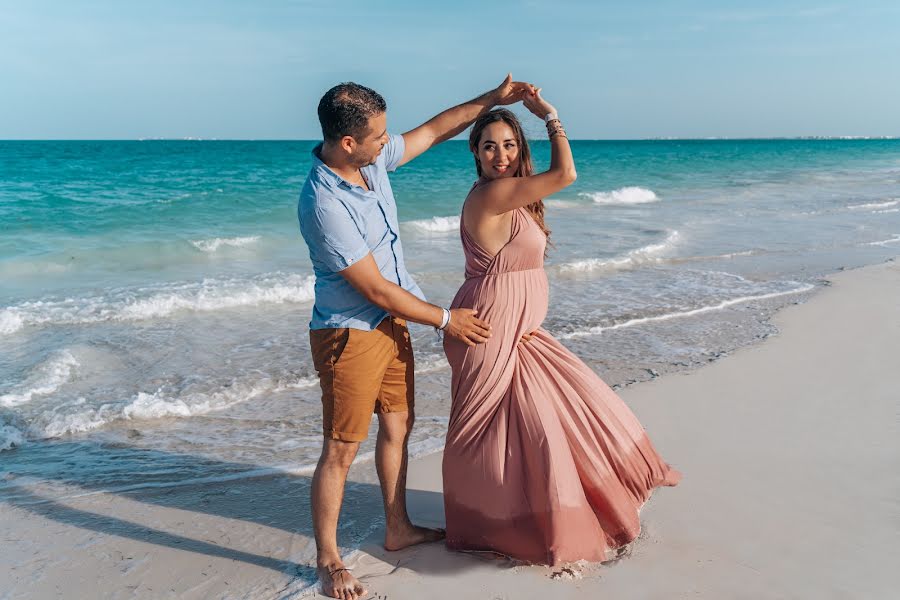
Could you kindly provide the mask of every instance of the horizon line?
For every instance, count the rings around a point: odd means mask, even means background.
[[[568,138],[572,141],[602,141],[607,142],[632,141],[760,141],[783,140],[896,140],[900,139],[900,135],[805,135],[803,136],[713,136],[696,137],[664,136],[624,138]],[[0,138],[0,143],[5,142],[145,142],[168,141],[217,142],[321,142],[321,138],[228,138],[184,136],[186,137],[149,137],[127,138]],[[526,138],[530,141],[549,141],[543,138]],[[445,141],[468,141],[460,138]]]

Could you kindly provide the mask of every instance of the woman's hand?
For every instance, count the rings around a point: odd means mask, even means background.
[[[511,72],[499,86],[491,92],[493,105],[498,106],[508,105],[516,103],[531,95],[535,90],[534,86],[526,82],[513,81]]]
[[[536,330],[529,333],[525,333],[521,336],[520,341],[521,344],[524,344],[530,342],[533,337],[537,334],[537,330]]]
[[[540,93],[542,88],[537,88],[533,94],[525,96],[523,100],[524,106],[537,117],[543,119],[548,113],[552,113],[556,114],[556,109],[548,102],[541,97]]]

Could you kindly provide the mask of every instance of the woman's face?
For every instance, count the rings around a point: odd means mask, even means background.
[[[496,121],[486,126],[482,132],[476,148],[475,153],[481,165],[482,175],[487,179],[494,179],[511,176],[518,171],[520,147],[513,130],[505,121]]]

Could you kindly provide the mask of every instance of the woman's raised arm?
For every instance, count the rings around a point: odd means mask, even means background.
[[[499,215],[530,204],[555,193],[572,184],[576,179],[577,175],[569,142],[559,119],[555,118],[547,123],[547,127],[551,145],[551,164],[547,171],[527,177],[506,177],[495,179],[481,186],[477,192],[477,200],[483,213]],[[556,116],[556,110],[551,104],[542,98],[538,89],[535,94],[526,96],[523,103],[533,114],[543,120],[546,115]]]

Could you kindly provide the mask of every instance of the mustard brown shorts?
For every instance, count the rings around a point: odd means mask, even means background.
[[[359,442],[366,439],[373,413],[405,412],[412,409],[414,402],[414,359],[409,331],[404,320],[388,316],[372,331],[347,328],[310,330],[310,343],[314,366],[318,374],[322,391],[323,417],[323,433],[326,438],[350,442]]]

